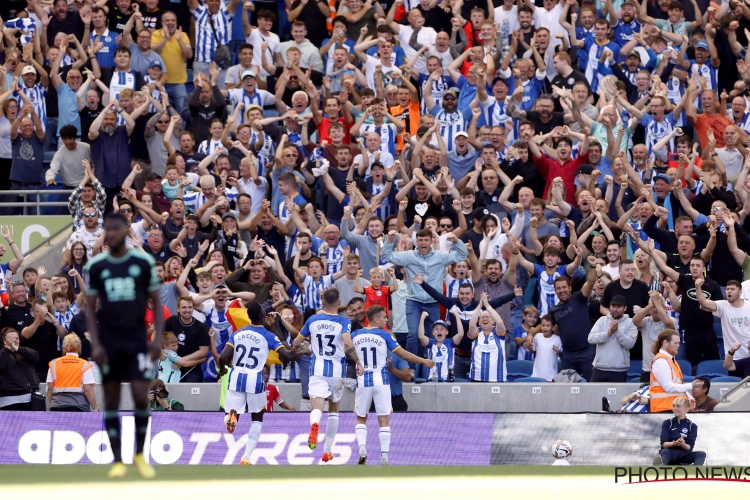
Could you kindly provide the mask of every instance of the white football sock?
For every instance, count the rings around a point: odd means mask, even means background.
[[[326,438],[324,446],[324,453],[331,453],[332,446],[336,436],[339,422],[339,414],[328,414],[328,415],[325,432]]]
[[[391,434],[390,427],[381,427],[379,431],[379,436],[381,448],[381,453],[387,455],[389,452]]]
[[[253,421],[250,429],[248,434],[248,438],[243,456],[243,458],[249,460],[252,452],[257,445],[259,438],[261,434],[262,426],[262,422],[258,421]]]
[[[322,411],[317,409],[313,409],[310,414],[310,424],[319,424],[322,416]]]
[[[366,456],[366,447],[367,433],[367,429],[365,424],[357,424],[355,428],[355,433],[356,437],[359,447],[360,456]]]

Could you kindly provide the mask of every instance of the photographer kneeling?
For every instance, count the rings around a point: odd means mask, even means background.
[[[173,411],[184,411],[184,406],[180,402],[168,397],[169,394],[163,381],[155,378],[150,385],[150,404],[149,409],[152,411],[168,410]]]

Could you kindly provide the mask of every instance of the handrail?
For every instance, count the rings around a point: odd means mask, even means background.
[[[33,194],[70,194],[75,190],[69,189],[52,189],[48,190],[4,190],[0,191],[0,196],[22,195]]]
[[[71,219],[70,223],[66,225],[40,243],[28,250],[23,256],[26,257],[34,252],[43,246],[48,245],[46,246],[51,246],[51,241],[59,235],[68,230],[73,224],[73,220]]]
[[[41,201],[44,196],[61,194],[70,196],[74,190],[68,189],[38,189],[34,190],[10,190],[0,191],[0,208],[22,208],[35,207],[38,215],[41,207],[66,207],[68,204],[68,200],[56,201]],[[22,195],[24,202],[10,201],[3,201],[4,199],[17,197]],[[28,196],[35,195],[35,201],[28,201]],[[26,209],[23,214],[27,214]]]
[[[729,402],[727,398],[733,393],[737,391],[738,389],[743,388],[747,388],[750,381],[750,375],[741,381],[736,384],[736,385],[721,396],[721,401],[719,401],[723,403],[725,402]]]

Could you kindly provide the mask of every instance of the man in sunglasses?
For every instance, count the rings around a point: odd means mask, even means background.
[[[74,243],[79,241],[83,243],[86,248],[87,256],[90,260],[93,254],[93,249],[96,242],[102,234],[102,230],[99,226],[99,211],[90,203],[83,207],[82,212],[82,216],[83,224],[81,228],[73,232],[66,243],[65,249],[66,255],[70,252]]]

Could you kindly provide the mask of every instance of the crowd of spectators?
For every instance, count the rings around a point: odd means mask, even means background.
[[[340,309],[358,328],[368,325],[364,312],[371,305],[385,306],[391,331],[406,350],[441,362],[432,370],[388,364],[395,380],[506,382],[508,359],[533,361],[533,376],[550,380],[569,369],[591,382],[626,382],[636,360],[641,381],[649,382],[656,338],[665,328],[679,331],[677,357],[692,366],[724,356],[730,375],[749,375],[750,273],[748,222],[750,186],[750,9],[744,2],[604,0],[386,0],[203,1],[195,0],[13,0],[0,5],[0,191],[71,188],[68,209],[74,224],[57,273],[22,266],[23,257],[7,229],[1,232],[15,259],[2,266],[6,308],[0,309],[4,346],[0,354],[0,407],[15,404],[27,388],[7,367],[33,365],[37,383],[48,378],[50,362],[64,354],[87,359],[91,349],[85,323],[86,262],[106,248],[101,223],[106,212],[120,212],[131,222],[128,246],[154,257],[167,322],[158,378],[165,382],[217,382],[217,359],[237,324],[231,311],[257,300],[270,314],[268,327],[287,341],[296,336],[307,318],[322,307],[321,293],[330,287],[340,290]],[[270,366],[269,380],[306,382],[309,357],[296,363]],[[155,407],[173,404],[155,395]]]

